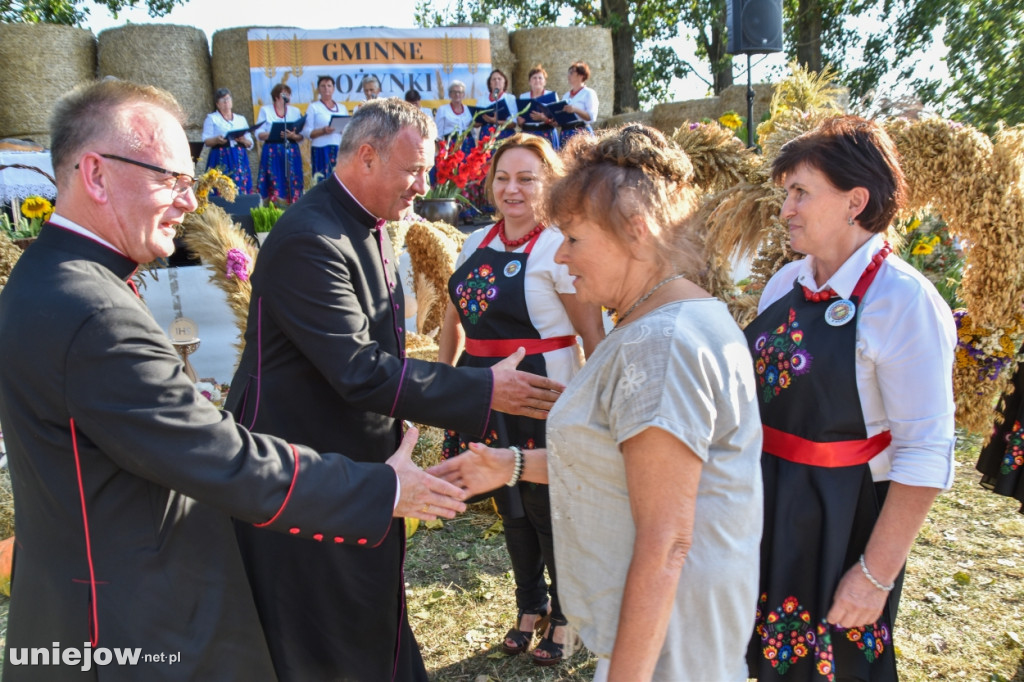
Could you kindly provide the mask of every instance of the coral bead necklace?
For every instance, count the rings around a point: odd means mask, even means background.
[[[514,249],[525,244],[546,228],[543,223],[539,223],[532,229],[522,237],[517,239],[509,239],[506,235],[504,218],[499,223],[498,236],[504,246],[508,249]]]

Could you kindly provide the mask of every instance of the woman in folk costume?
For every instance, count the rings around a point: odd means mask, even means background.
[[[533,111],[527,111],[524,116],[519,116],[517,121],[522,131],[528,133],[544,137],[556,151],[560,149],[558,133],[554,121],[541,112]],[[547,95],[554,95],[553,91],[546,89],[547,74],[542,65],[538,63],[529,72],[528,76],[530,89],[520,95],[520,99],[537,99]]]
[[[318,76],[317,86],[319,100],[310,104],[306,113],[306,123],[302,133],[311,140],[311,169],[314,176],[319,175],[321,179],[327,178],[333,173],[342,134],[330,125],[333,116],[348,116],[348,110],[344,105],[334,101],[335,85],[333,78],[327,75]]]
[[[249,132],[232,139],[227,136],[230,132],[248,128],[248,123],[244,116],[233,112],[233,103],[230,91],[226,88],[220,88],[214,92],[216,110],[207,115],[204,121],[202,136],[206,145],[211,148],[207,161],[207,169],[222,168],[224,173],[232,179],[240,192],[248,194],[252,191],[252,182],[248,154],[248,150],[255,144]]]
[[[291,123],[300,121],[301,113],[297,108],[290,105],[291,88],[283,83],[278,83],[271,89],[272,105],[262,107],[258,115],[257,124],[263,124],[258,130],[257,137],[264,142],[260,160],[258,190],[264,200],[293,203],[301,197],[304,183],[300,149],[297,144],[304,138],[301,133],[285,129],[277,139],[269,139],[273,123]]]
[[[517,104],[515,96],[507,92],[508,80],[504,72],[499,69],[494,69],[488,77],[488,103],[493,104],[500,100],[504,101],[513,120],[505,119],[500,119],[495,115],[485,113],[480,115],[480,119],[484,126],[481,136],[492,137],[497,130],[499,139],[504,139],[516,133],[514,118],[517,112]]]
[[[956,335],[952,314],[931,283],[892,253],[882,234],[905,199],[906,187],[894,143],[877,124],[851,115],[830,119],[784,146],[772,166],[772,176],[787,192],[780,216],[788,222],[792,249],[807,256],[782,268],[768,283],[760,300],[758,317],[744,330],[755,365],[764,437],[765,524],[761,547],[761,581],[756,626],[749,650],[750,675],[761,680],[897,680],[892,635],[906,557],[936,495],[953,483],[954,408],[951,378]]]
[[[486,186],[502,218],[496,224],[469,235],[449,284],[450,297],[439,345],[439,362],[455,363],[461,343],[466,347],[458,363],[462,366],[488,367],[524,346],[527,354],[519,368],[567,383],[582,365],[576,334],[583,336],[583,349],[589,354],[604,335],[599,306],[578,303],[567,267],[553,262],[562,235],[539,221],[534,209],[542,186],[551,169],[561,165],[549,143],[538,136],[518,134],[507,139],[495,152]],[[548,485],[513,481],[494,492],[516,581],[517,621],[502,643],[505,654],[514,655],[529,650],[535,630],[546,631],[533,656],[537,665],[551,665],[562,661],[567,623],[558,600]],[[449,430],[443,454],[448,458],[467,449],[468,442],[479,440],[501,447],[541,448],[545,443],[545,421],[499,414],[487,434],[458,434]],[[550,589],[544,581],[545,565],[551,577]]]
[[[574,114],[581,120],[570,126],[562,126],[560,137],[562,145],[574,135],[584,131],[593,133],[592,123],[597,117],[599,104],[596,91],[585,85],[591,74],[589,66],[584,61],[576,61],[569,67],[567,77],[570,89],[562,98],[568,103],[563,112]]]
[[[1012,381],[1013,390],[1005,392],[1001,399],[1002,408],[999,420],[994,424],[992,436],[981,452],[976,467],[982,474],[981,485],[999,495],[1013,498],[1021,503],[1020,513],[1024,513],[1024,363],[1020,363],[1017,368]]]

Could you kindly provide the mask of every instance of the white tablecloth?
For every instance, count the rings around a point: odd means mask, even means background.
[[[21,200],[32,195],[38,195],[53,200],[56,196],[57,191],[55,185],[42,175],[34,171],[17,168],[7,168],[0,171],[0,203],[7,203],[13,200]],[[53,176],[53,171],[51,157],[49,151],[32,152],[0,151],[0,166],[15,164],[35,167]]]

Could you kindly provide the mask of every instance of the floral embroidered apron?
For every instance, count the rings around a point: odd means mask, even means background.
[[[762,461],[765,515],[761,549],[761,577],[755,630],[748,653],[751,676],[763,680],[831,680],[849,678],[878,682],[897,679],[890,631],[900,588],[893,591],[880,619],[873,626],[843,629],[828,624],[825,619],[840,579],[850,567],[856,565],[877,520],[888,484],[875,485],[867,462],[891,442],[889,431],[867,438],[856,379],[855,348],[859,307],[849,322],[834,326],[825,319],[830,301],[807,301],[802,286],[796,282],[793,290],[766,309],[744,331],[752,352],[765,440]],[[879,268],[865,272],[850,299],[857,306]]]
[[[576,344],[574,335],[542,339],[532,324],[527,306],[524,282],[527,261],[540,233],[533,237],[522,252],[497,251],[486,246],[497,237],[499,226],[495,225],[477,248],[453,274],[449,280],[449,295],[459,315],[466,337],[466,350],[459,359],[458,366],[490,367],[514,352],[521,345],[528,351],[518,369],[546,377],[546,366],[543,353]],[[443,451],[443,458],[454,456],[467,449],[467,442],[478,441],[493,447],[519,446],[528,449],[545,447],[545,421],[496,412],[492,415],[490,431],[486,434],[458,434],[453,431],[447,431]],[[510,518],[518,518],[524,513],[516,489],[504,487],[493,493],[500,513]]]

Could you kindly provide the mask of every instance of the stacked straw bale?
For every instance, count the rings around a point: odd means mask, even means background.
[[[595,127],[604,128],[615,128],[630,123],[639,123],[653,127],[652,116],[651,112],[641,111],[636,112],[629,112],[613,116],[599,121]]]
[[[475,28],[486,28],[489,34],[492,68],[501,70],[510,79],[515,79],[513,75],[517,68],[518,61],[516,55],[510,47],[510,38],[508,30],[502,26],[478,23],[470,25]]]
[[[96,66],[96,40],[91,31],[72,27],[49,24],[0,24],[0,90],[8,104],[0,108],[0,138],[9,137],[30,139],[44,146],[49,147],[49,118],[57,98],[79,85],[95,78]]]
[[[548,74],[548,88],[557,92],[560,96],[569,90],[567,72],[570,65],[579,60],[586,62],[591,70],[591,76],[586,85],[597,92],[599,103],[598,119],[612,116],[614,101],[614,54],[610,29],[599,27],[541,27],[514,31],[509,37],[511,47],[518,61],[518,67],[512,78],[511,92],[517,94],[529,90],[528,73],[536,64],[541,63]]]
[[[211,65],[213,90],[223,87],[228,88],[232,94],[234,111],[244,116],[251,125],[255,124],[256,114],[253,109],[248,40],[248,32],[253,26],[220,30],[214,33],[212,39],[212,52]],[[257,151],[259,145],[254,145],[248,154],[253,179],[257,179],[259,159]]]
[[[690,122],[698,122],[705,118],[718,118],[713,114],[721,108],[721,100],[719,96],[706,98],[667,103],[655,105],[651,112],[651,125],[667,135],[671,135],[679,128]]]
[[[174,95],[186,113],[185,129],[190,140],[200,140],[204,118],[213,108],[211,71],[208,41],[204,32],[193,27],[170,25],[128,24],[100,32],[98,39],[98,76],[102,78],[109,75],[139,83],[163,88]]]
[[[745,85],[735,85],[729,87],[718,96],[654,105],[651,115],[652,125],[668,135],[685,124],[706,119],[716,120],[727,112],[732,111],[745,118],[747,114],[747,89]],[[756,124],[764,116],[770,112],[770,106],[774,89],[774,85],[760,83],[753,86],[755,93],[753,116]]]

